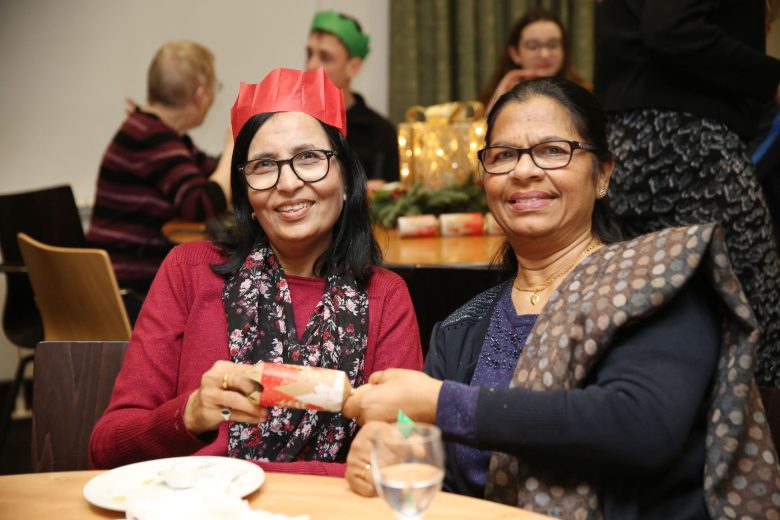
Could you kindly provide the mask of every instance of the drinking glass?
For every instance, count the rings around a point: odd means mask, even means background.
[[[432,425],[418,423],[413,425],[409,424],[391,424],[380,430],[373,441],[371,468],[378,492],[390,506],[398,519],[405,520],[420,519],[430,505],[441,485],[444,473],[444,456],[440,430]]]

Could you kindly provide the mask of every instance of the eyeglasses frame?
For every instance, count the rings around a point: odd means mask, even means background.
[[[557,39],[552,41],[540,42],[538,41],[521,43],[520,46],[521,47],[528,52],[533,53],[540,53],[544,48],[549,52],[559,52],[563,50],[563,43],[562,39]],[[531,45],[532,42],[535,45]]]
[[[516,168],[524,154],[528,154],[535,166],[545,171],[558,169],[567,167],[571,163],[575,150],[580,149],[591,152],[597,151],[597,147],[591,144],[578,141],[561,139],[555,139],[541,142],[526,148],[521,148],[509,146],[491,146],[483,148],[477,152],[478,159],[485,173],[489,175],[505,175],[510,173]],[[555,143],[557,142],[568,143],[571,147],[568,161],[564,165],[553,167],[541,167],[536,161],[531,149],[544,144]],[[485,166],[483,159],[485,151],[493,148],[498,148],[511,149],[518,152],[517,161],[513,167],[505,172],[497,173],[489,172]]]
[[[242,176],[248,188],[257,191],[266,191],[276,187],[281,176],[281,170],[283,165],[287,164],[295,176],[304,183],[315,183],[321,181],[328,175],[330,168],[330,158],[337,156],[337,152],[333,150],[317,149],[308,149],[299,152],[287,159],[274,159],[266,158],[249,160],[237,166],[237,170]],[[324,174],[320,178],[313,181],[305,180],[296,172],[293,163],[294,159],[298,156],[308,152],[320,152],[326,154],[326,169]],[[274,183],[267,188],[255,188],[251,186],[246,174],[246,167],[248,164],[260,160],[266,160],[274,162],[277,167],[277,177]]]

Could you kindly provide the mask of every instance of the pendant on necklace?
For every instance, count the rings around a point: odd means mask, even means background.
[[[539,293],[540,292],[534,292],[530,297],[530,302],[534,307],[538,302],[540,298]]]

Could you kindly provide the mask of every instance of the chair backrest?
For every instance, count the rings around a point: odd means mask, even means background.
[[[46,245],[20,232],[18,236],[20,248],[43,320],[46,341],[65,340],[129,340],[131,327],[108,254],[102,249],[68,248]]]
[[[16,238],[17,234],[21,232],[47,244],[68,247],[83,247],[85,243],[84,233],[71,187],[66,185],[22,193],[0,195],[0,251],[6,264],[15,263],[21,265],[22,260]]]
[[[64,185],[55,187],[20,193],[0,194],[0,252],[3,258],[2,266],[7,278],[6,301],[3,313],[3,329],[10,341],[20,346],[33,347],[44,338],[40,314],[36,306],[28,276],[24,270],[16,236],[18,232],[23,232],[37,239],[50,244],[69,247],[84,247],[85,240],[77,206],[70,186]]]
[[[391,265],[387,267],[403,278],[407,284],[418,321],[423,353],[427,354],[432,329],[436,323],[443,320],[462,305],[481,292],[499,283],[499,273],[486,267],[456,266],[399,266]]]
[[[127,342],[41,342],[36,349],[33,394],[32,445],[32,471],[64,471],[88,469],[88,442],[94,425],[103,413],[108,404],[116,377],[121,367],[126,348]]]

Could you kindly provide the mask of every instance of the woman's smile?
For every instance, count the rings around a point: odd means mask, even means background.
[[[513,193],[509,198],[509,203],[514,211],[531,211],[546,208],[552,203],[555,197],[548,193],[540,191],[527,191],[529,192],[517,193]]]
[[[308,200],[294,200],[281,203],[276,207],[276,211],[283,220],[300,220],[310,213],[311,208],[316,204],[312,201]]]

